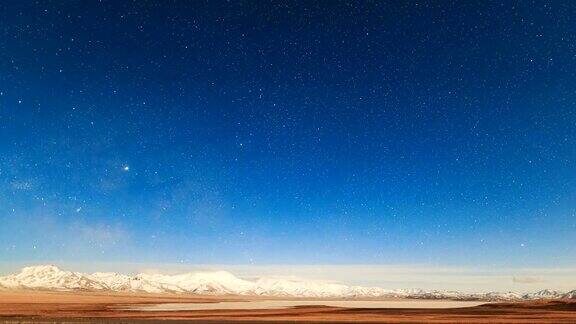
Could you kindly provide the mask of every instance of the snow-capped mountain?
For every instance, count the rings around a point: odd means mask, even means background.
[[[44,265],[40,266],[36,266],[23,268],[20,273],[3,277],[0,277],[0,285],[9,288],[35,288],[61,290],[98,290],[105,289],[108,287],[100,282],[80,273],[76,273],[67,271],[63,271],[56,267],[51,265]]]
[[[570,291],[563,295],[562,298],[569,299],[576,299],[576,290],[571,290],[573,291]]]
[[[223,271],[211,272],[195,272],[176,275],[148,274],[140,274],[133,276],[114,273],[105,273],[99,272],[91,274],[76,272],[64,271],[53,265],[42,265],[23,268],[20,273],[0,277],[0,289],[22,288],[27,289],[62,290],[110,291],[119,292],[182,293],[197,294],[226,295],[248,295],[298,297],[342,298],[367,298],[376,297],[434,299],[477,300],[497,301],[502,300],[522,300],[568,298],[576,298],[576,290],[566,293],[550,290],[545,290],[523,295],[512,292],[466,293],[455,291],[426,291],[418,289],[392,290],[376,287],[347,286],[342,284],[313,281],[292,280],[280,278],[262,278],[252,281],[239,278],[228,272]]]
[[[566,294],[565,293],[555,290],[550,290],[546,289],[537,292],[525,294],[522,298],[529,299],[551,299],[562,298]]]

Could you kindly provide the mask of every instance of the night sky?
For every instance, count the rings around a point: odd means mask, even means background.
[[[301,1],[11,1],[0,1],[0,261],[110,261],[231,264],[417,264],[512,267],[576,265],[576,2],[406,1]]]

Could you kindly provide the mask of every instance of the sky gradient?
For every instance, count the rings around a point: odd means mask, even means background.
[[[480,268],[576,267],[576,8],[576,2],[488,2],[382,2],[62,1],[1,1],[0,10],[0,262],[133,262],[201,264],[342,264],[462,266]]]

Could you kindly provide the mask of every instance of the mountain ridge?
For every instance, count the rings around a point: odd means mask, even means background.
[[[0,277],[0,288],[11,289],[36,289],[62,291],[100,291],[125,292],[170,293],[217,295],[244,295],[284,297],[350,298],[391,298],[436,299],[505,301],[548,299],[559,299],[563,298],[576,299],[576,290],[565,292],[547,289],[527,294],[521,294],[513,292],[465,293],[456,291],[444,291],[436,290],[428,291],[420,289],[388,289],[377,287],[350,286],[342,284],[290,279],[266,278],[260,278],[256,280],[247,280],[239,278],[226,271],[202,272],[193,272],[174,275],[148,274],[127,275],[110,272],[97,272],[90,274],[78,272],[65,271],[53,265],[39,265],[24,268],[18,273]]]

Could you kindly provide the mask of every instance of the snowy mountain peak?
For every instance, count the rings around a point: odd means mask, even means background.
[[[561,292],[556,290],[545,289],[536,292],[524,295],[525,298],[532,299],[544,299],[555,298],[559,298],[563,297],[564,293]]]
[[[36,265],[38,266],[33,266],[25,267],[21,270],[21,274],[30,275],[43,274],[56,273],[61,272],[63,271],[56,266],[54,265]]]
[[[108,272],[100,272],[89,274],[76,272],[64,271],[53,265],[41,265],[23,268],[19,273],[0,277],[0,288],[17,288],[55,290],[77,290],[127,292],[179,293],[198,294],[225,295],[231,294],[238,295],[335,298],[410,298],[433,299],[474,300],[485,300],[489,301],[510,300],[550,299],[559,298],[576,298],[576,290],[566,293],[550,290],[543,290],[533,293],[522,295],[514,292],[464,293],[453,291],[427,291],[419,289],[400,289],[392,290],[376,287],[368,287],[352,286],[336,283],[279,278],[262,278],[252,281],[239,278],[231,273],[225,271],[203,272],[194,272],[175,275],[153,274],[140,274],[132,276]]]
[[[53,265],[41,265],[37,266],[32,266],[23,268],[20,273],[2,277],[0,277],[0,285],[9,288],[29,288],[42,289],[65,290],[79,289],[86,290],[104,289],[105,287],[98,282],[94,281],[82,274],[64,271]]]
[[[576,299],[576,290],[571,290],[573,291],[570,291],[563,295],[562,298],[569,299]]]

